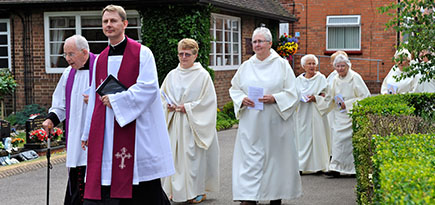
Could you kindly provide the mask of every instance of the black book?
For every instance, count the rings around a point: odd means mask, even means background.
[[[101,96],[103,96],[109,94],[113,94],[127,90],[127,88],[117,79],[112,75],[110,74],[104,81],[97,89],[96,92]]]

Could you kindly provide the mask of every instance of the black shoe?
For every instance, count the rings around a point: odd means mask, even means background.
[[[339,178],[340,176],[340,172],[334,171],[328,171],[330,172],[325,172],[324,174],[331,178]]]
[[[277,200],[272,200],[270,201],[270,205],[281,205],[282,201],[283,200],[279,199]]]

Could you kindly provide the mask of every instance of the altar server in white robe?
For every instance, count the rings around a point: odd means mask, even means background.
[[[415,76],[416,77],[408,77],[404,79],[397,81],[394,77],[399,77],[403,72],[403,68],[407,66],[411,63],[412,58],[410,53],[407,49],[403,49],[398,51],[394,54],[395,59],[399,59],[401,55],[404,61],[398,62],[392,67],[387,75],[384,79],[381,88],[381,94],[395,94],[414,93],[416,90],[418,85],[419,77]]]
[[[329,166],[330,174],[333,176],[340,176],[340,174],[355,174],[352,140],[352,120],[349,115],[354,103],[371,95],[369,90],[360,75],[351,69],[351,63],[347,57],[340,53],[334,60],[334,66],[338,73],[338,75],[333,79],[331,91],[331,96],[333,99],[333,103],[331,103],[332,112],[334,112],[334,121],[332,122],[334,127],[334,132],[332,143],[332,158]]]
[[[317,56],[310,54],[301,57],[301,66],[306,72],[298,76],[296,80],[296,84],[299,92],[301,95],[301,102],[298,106],[296,118],[296,135],[298,139],[299,161],[299,170],[305,173],[312,173],[320,171],[327,171],[328,169],[330,157],[330,130],[328,120],[326,116],[331,98],[329,94],[329,87],[325,76],[316,70],[318,63]]]
[[[430,79],[430,80],[422,82],[419,81],[419,82],[415,91],[417,93],[424,93],[422,92],[431,93],[435,93],[435,78]],[[419,56],[420,58],[415,62],[419,64],[418,66],[420,66],[429,62],[428,55],[434,55],[434,53],[429,52],[425,50],[426,51],[422,51]],[[432,68],[434,71],[435,69],[434,67],[433,67]]]
[[[169,72],[161,86],[162,98],[172,150],[176,172],[175,174],[163,179],[163,187],[166,192],[174,202],[180,202],[199,203],[206,199],[205,191],[219,191],[219,149],[216,128],[217,102],[214,86],[211,78],[208,72],[204,69],[200,63],[195,62],[198,55],[198,45],[196,41],[192,39],[182,39],[178,44],[178,51],[179,63],[178,67]]]
[[[271,48],[272,42],[272,36],[268,28],[260,27],[253,32],[252,39],[252,44],[255,55],[241,65],[237,71],[231,82],[230,95],[234,103],[235,116],[239,119],[239,126],[236,139],[233,158],[232,184],[233,200],[241,201],[241,204],[254,204],[260,200],[270,200],[272,204],[281,204],[281,199],[293,199],[302,196],[301,180],[299,175],[298,154],[295,142],[294,129],[295,125],[291,119],[295,113],[295,109],[300,98],[297,91],[295,75],[287,60],[283,59]],[[253,91],[255,86],[260,93],[263,88],[263,97],[250,99],[248,96],[249,90]],[[263,103],[263,109],[253,109],[257,100]]]
[[[60,122],[65,121],[66,155],[66,167],[68,167],[68,179],[65,197],[64,204],[82,204],[84,192],[84,180],[86,168],[87,152],[81,149],[81,136],[83,133],[83,128],[85,121],[87,103],[87,94],[84,93],[90,87],[90,74],[96,56],[89,51],[89,46],[87,40],[83,37],[79,35],[75,35],[65,39],[64,50],[64,57],[70,66],[65,69],[57,85],[52,97],[52,106],[49,110],[47,118],[42,124],[46,132],[51,132],[53,127],[58,125]]]
[[[128,24],[125,11],[121,6],[110,5],[104,8],[102,15],[103,32],[109,39],[110,45],[100,53],[95,62],[84,133],[82,137],[83,145],[88,145],[88,158],[85,189],[84,204],[166,204],[170,203],[161,186],[160,178],[172,175],[174,171],[172,155],[160,96],[155,61],[150,49],[125,36],[124,31]],[[106,94],[101,97],[96,93],[96,89],[110,73],[128,89],[114,94]]]

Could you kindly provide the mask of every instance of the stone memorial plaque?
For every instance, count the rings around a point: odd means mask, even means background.
[[[4,120],[0,120],[0,139],[1,139],[5,138],[10,137],[10,133],[11,129],[10,123]]]
[[[33,116],[29,118],[26,122],[26,138],[28,143],[30,141],[29,138],[31,132],[35,130],[43,128],[42,125],[42,124],[45,120],[45,116],[41,115],[36,115],[38,116]]]

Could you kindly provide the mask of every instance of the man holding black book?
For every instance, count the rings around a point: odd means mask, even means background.
[[[84,180],[86,168],[86,162],[87,152],[81,149],[81,137],[83,133],[83,127],[85,123],[87,93],[84,92],[89,89],[90,83],[90,78],[94,61],[96,57],[93,53],[89,52],[89,46],[87,40],[83,37],[79,35],[75,35],[66,39],[64,45],[64,57],[70,66],[66,68],[61,77],[53,94],[52,101],[52,106],[49,111],[47,118],[42,125],[46,132],[52,132],[54,126],[65,120],[65,131],[67,155],[66,158],[66,166],[69,174],[66,194],[64,204],[82,204],[84,192]]]
[[[95,62],[95,70],[93,75],[84,133],[82,137],[82,148],[88,147],[88,163],[86,176],[85,199],[85,204],[170,204],[169,200],[161,188],[160,178],[172,175],[174,171],[172,155],[161,102],[155,63],[152,52],[146,47],[125,36],[125,30],[128,24],[126,13],[121,6],[109,5],[102,10],[102,25],[104,34],[109,38],[110,45],[99,55]],[[126,90],[118,92],[123,84]],[[118,91],[112,92],[114,87]],[[118,80],[120,85],[115,85]]]

